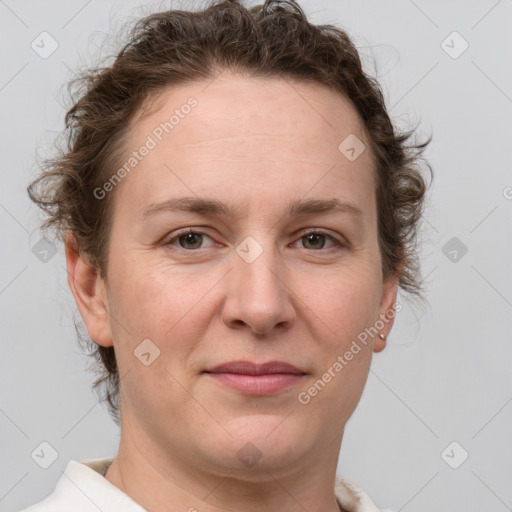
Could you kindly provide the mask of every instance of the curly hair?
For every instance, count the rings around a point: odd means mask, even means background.
[[[378,218],[378,238],[384,277],[399,276],[399,288],[415,297],[422,298],[417,249],[418,225],[422,216],[427,185],[422,175],[421,160],[432,175],[432,170],[421,154],[432,138],[420,144],[408,142],[415,129],[398,133],[391,122],[378,81],[364,72],[357,49],[345,31],[332,25],[312,25],[295,0],[265,0],[264,4],[248,8],[243,6],[240,0],[214,0],[201,11],[170,10],[151,14],[137,21],[130,29],[128,39],[110,66],[89,68],[68,83],[73,105],[65,115],[65,127],[61,135],[66,142],[55,157],[45,160],[41,165],[42,172],[27,188],[30,198],[47,214],[41,229],[52,229],[61,242],[71,233],[78,251],[106,280],[113,194],[101,201],[92,191],[102,186],[122,160],[125,141],[132,121],[142,109],[166,87],[214,78],[219,70],[229,70],[252,76],[274,77],[323,84],[349,99],[362,119],[374,156]],[[114,421],[120,425],[119,394],[119,376],[114,347],[99,346],[87,337],[82,338],[76,323],[79,341],[85,341],[99,376],[93,386],[105,402]]]

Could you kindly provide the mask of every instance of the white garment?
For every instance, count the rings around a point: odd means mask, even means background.
[[[74,460],[70,461],[58,482],[53,492],[44,499],[24,509],[20,512],[128,512],[145,512],[144,508],[139,505],[126,494],[107,480],[104,476],[113,458],[105,458],[80,462]],[[355,485],[336,475],[335,494],[340,505],[349,512],[385,512],[379,510],[365,492]]]

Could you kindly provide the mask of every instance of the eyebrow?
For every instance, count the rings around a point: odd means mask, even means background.
[[[214,215],[235,216],[239,209],[219,201],[195,197],[183,197],[179,198],[172,198],[159,203],[152,203],[146,208],[142,214],[142,220],[159,213],[173,211],[182,211],[195,213],[205,215]],[[355,205],[347,202],[343,202],[336,198],[322,199],[294,200],[289,203],[287,211],[288,216],[296,216],[322,213],[332,211],[339,211],[345,213],[349,213],[358,216],[363,216],[363,211]]]

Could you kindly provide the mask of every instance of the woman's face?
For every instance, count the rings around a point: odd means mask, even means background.
[[[321,86],[275,79],[245,78],[225,72],[212,82],[191,84],[164,91],[155,110],[131,124],[126,156],[138,159],[120,183],[112,187],[115,198],[110,242],[107,283],[98,280],[98,294],[110,314],[102,316],[81,309],[91,337],[100,345],[114,345],[120,371],[123,436],[149,453],[166,454],[219,473],[234,469],[288,471],[326,453],[336,463],[344,425],[358,403],[367,378],[372,352],[384,348],[380,338],[361,334],[377,324],[386,335],[393,322],[381,319],[395,304],[397,280],[383,281],[378,243],[375,186],[370,149],[356,112],[347,100]],[[241,367],[209,374],[218,365],[238,361],[260,364],[275,361],[294,365],[299,373],[252,376],[242,375],[249,369]]]

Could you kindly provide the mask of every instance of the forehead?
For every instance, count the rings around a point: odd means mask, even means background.
[[[193,82],[165,89],[132,121],[126,142],[127,154],[151,141],[152,147],[136,166],[122,187],[129,187],[132,204],[162,199],[179,190],[187,195],[210,195],[211,190],[228,195],[265,193],[269,201],[286,193],[301,197],[314,187],[317,192],[338,190],[341,195],[351,194],[354,199],[364,201],[373,189],[372,160],[368,141],[360,118],[350,100],[320,84],[300,82],[282,78],[247,77],[225,72],[215,79],[205,82]],[[356,160],[352,160],[340,149],[346,149],[345,140],[356,140],[367,147]]]
[[[321,152],[329,144],[336,149],[342,137],[352,134],[365,139],[363,124],[353,105],[346,97],[322,84],[311,82],[298,82],[289,78],[244,76],[225,71],[213,80],[191,83],[165,88],[150,99],[133,120],[130,127],[131,139],[139,139],[152,132],[174,115],[169,132],[163,134],[167,141],[176,144],[202,142],[208,136],[213,139],[222,135],[250,136],[267,135],[292,138],[307,135],[312,143],[324,142]],[[201,123],[187,123],[181,122],[188,117]],[[197,105],[192,108],[188,108],[192,98]]]

